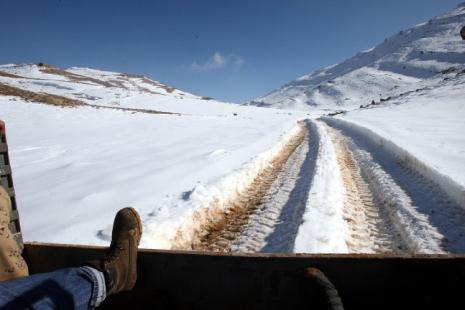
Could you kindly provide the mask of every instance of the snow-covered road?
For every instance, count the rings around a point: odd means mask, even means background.
[[[242,252],[390,253],[465,253],[465,209],[457,203],[432,179],[425,175],[413,164],[414,160],[403,160],[395,153],[372,140],[361,130],[355,130],[346,123],[332,119],[302,122],[302,131],[298,132],[284,150],[276,156],[282,161],[262,173],[236,201],[231,201],[223,215],[203,231],[203,240],[190,248],[204,250]]]

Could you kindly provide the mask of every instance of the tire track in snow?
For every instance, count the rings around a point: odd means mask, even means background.
[[[348,148],[352,153],[360,169],[361,175],[373,196],[373,201],[381,217],[391,229],[391,237],[401,242],[393,242],[392,252],[439,253],[465,253],[465,210],[455,203],[438,185],[424,177],[409,165],[408,161],[402,161],[378,144],[373,142],[361,133],[339,123],[333,120],[327,122],[343,137]]]
[[[368,184],[363,180],[360,168],[354,156],[347,146],[345,139],[340,132],[325,124],[321,123],[329,134],[334,146],[341,175],[345,189],[344,214],[344,219],[347,223],[349,234],[346,241],[350,253],[378,253],[395,252],[395,250],[404,248],[403,241],[397,237],[397,233],[393,230],[391,221],[387,215],[380,207],[375,204],[375,200],[371,192]]]
[[[300,125],[299,133],[291,139],[283,150],[277,157],[273,159],[272,163],[257,176],[252,183],[244,193],[238,193],[237,197],[234,201],[226,202],[230,205],[224,207],[225,211],[219,218],[219,219],[204,226],[201,236],[197,236],[192,244],[192,249],[197,250],[219,251],[224,252],[230,251],[234,241],[242,234],[250,218],[264,203],[270,196],[270,190],[288,161],[298,148],[302,146],[303,141],[306,139],[308,130],[306,122],[301,122]]]
[[[262,204],[251,216],[240,235],[232,242],[230,250],[236,252],[293,252],[295,240],[306,206],[318,154],[319,138],[314,122],[307,122],[306,134],[302,142],[288,159],[267,193]]]

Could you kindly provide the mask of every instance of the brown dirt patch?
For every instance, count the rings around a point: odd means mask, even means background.
[[[0,95],[11,96],[16,96],[21,98],[27,101],[36,102],[51,105],[65,107],[69,107],[86,106],[98,109],[104,109],[119,110],[134,113],[158,114],[175,115],[182,115],[179,113],[167,112],[154,110],[134,108],[115,107],[95,105],[86,103],[82,101],[61,96],[44,93],[38,93],[21,89],[1,83],[0,84]]]
[[[161,88],[165,90],[169,93],[171,93],[176,89],[165,84],[157,82],[154,81],[145,77],[143,77],[142,80],[144,83],[156,86]]]
[[[116,86],[126,89],[127,89],[124,85],[123,81],[127,81],[140,91],[143,92],[159,95],[165,95],[151,90],[145,87],[143,87],[136,83],[132,80],[130,79],[140,79],[144,82],[149,81],[151,81],[150,80],[145,77],[138,75],[129,74],[125,73],[123,73],[116,79],[109,80]],[[159,87],[162,87],[153,81],[150,82],[154,82],[149,84],[154,85],[155,85]]]
[[[50,105],[66,107],[73,107],[86,105],[83,101],[77,100],[61,96],[44,93],[38,93],[21,89],[1,83],[0,84],[0,95],[11,96],[16,96],[28,101],[38,102]]]
[[[38,67],[41,72],[50,74],[63,76],[69,79],[74,82],[83,83],[91,83],[101,85],[107,87],[117,87],[121,88],[126,89],[123,82],[119,80],[115,79],[108,81],[103,81],[98,79],[85,76],[69,72],[60,68],[56,67],[47,64],[43,64]],[[161,88],[165,90],[169,93],[172,93],[175,89],[164,84],[152,80],[144,76],[133,74],[123,73],[119,75],[123,78],[127,78],[128,80],[132,78],[137,79],[141,79],[143,83],[155,86]],[[141,91],[155,94],[161,94],[137,85],[136,85]]]
[[[74,82],[83,83],[88,82],[95,84],[101,85],[107,87],[114,87],[114,85],[108,82],[93,78],[77,74],[72,73],[56,67],[50,66],[52,65],[43,64],[43,65],[38,67],[41,72],[49,74],[58,75],[66,77],[72,81]]]
[[[154,81],[142,75],[131,74],[127,73],[120,74],[128,78],[136,78],[142,80],[142,82],[153,86],[158,87],[163,89],[169,93],[171,93],[176,89],[174,88],[162,83]],[[151,92],[151,91],[145,88],[141,87],[139,88],[143,88],[146,91]]]
[[[13,74],[2,71],[0,71],[0,76],[2,76],[12,78],[25,78],[18,75]]]
[[[176,88],[170,87],[162,83],[154,81],[142,75],[125,73],[123,73],[120,75],[130,78],[134,78],[141,79],[144,83],[158,87],[165,89],[167,92],[172,93],[175,89]]]
[[[179,116],[182,114],[178,113],[168,112],[154,110],[135,108],[115,107],[108,106],[104,106],[89,104],[84,104],[87,106],[92,107],[98,109],[102,108],[103,109],[119,110],[133,113],[137,113],[156,114],[177,115]]]

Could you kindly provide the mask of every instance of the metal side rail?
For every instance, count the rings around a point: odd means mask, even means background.
[[[339,309],[341,299],[345,309],[465,309],[465,255],[410,255],[316,254],[225,254],[217,253],[140,249],[138,255],[138,279],[134,290],[108,297],[99,309],[232,309]],[[81,266],[84,262],[101,257],[107,248],[100,247],[53,244],[26,243],[24,252],[31,274],[72,266]],[[318,291],[308,278],[308,267],[316,268],[325,274],[312,274],[325,287],[323,297]],[[336,295],[335,288],[338,293],[340,301]]]
[[[16,240],[20,246],[21,250],[23,247],[23,241],[20,226],[19,216],[16,199],[12,175],[12,170],[10,165],[10,161],[8,153],[8,146],[6,136],[5,126],[4,122],[0,120],[0,176],[1,180],[0,184],[8,193],[10,197],[12,206],[12,210],[10,220],[10,228],[13,233]]]

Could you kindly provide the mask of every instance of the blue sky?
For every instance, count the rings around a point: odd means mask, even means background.
[[[262,95],[302,75],[331,64],[340,62],[358,52],[382,42],[384,38],[453,8],[462,1],[444,0],[328,0],[324,1],[296,0],[248,0],[220,1],[172,0],[162,1],[44,0],[0,0],[0,63],[46,62],[60,67],[81,66],[133,73],[143,74],[181,89],[205,96],[209,96],[226,101],[243,102]]]

